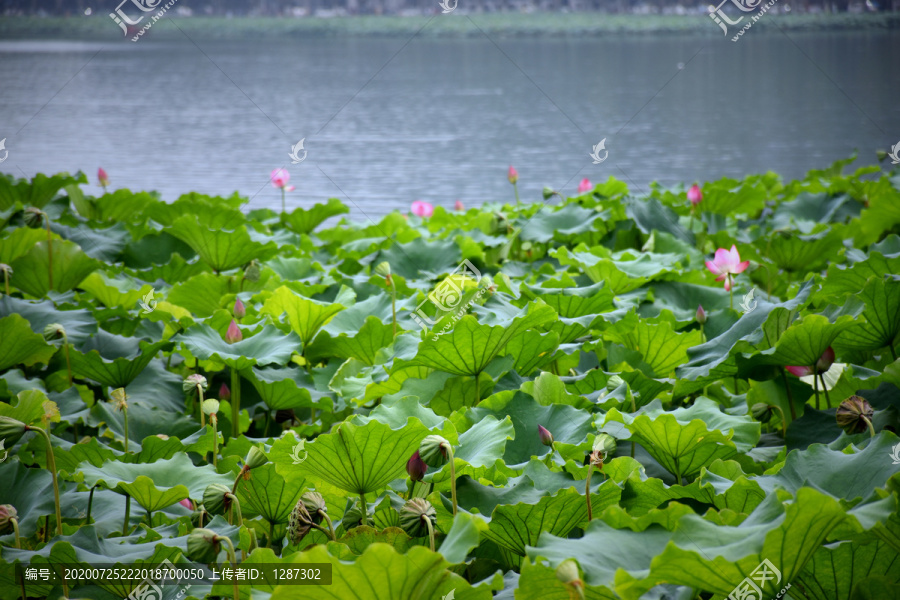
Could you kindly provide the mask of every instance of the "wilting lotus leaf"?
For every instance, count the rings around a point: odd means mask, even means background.
[[[268,258],[278,248],[271,242],[264,244],[254,241],[243,224],[238,223],[236,219],[222,224],[223,229],[210,229],[206,224],[201,224],[194,215],[186,215],[175,220],[167,232],[188,244],[208,264],[217,272],[226,271],[248,263],[254,258],[261,259]]]
[[[283,219],[286,225],[293,231],[303,234],[307,234],[312,231],[328,218],[342,214],[349,213],[349,209],[339,200],[335,198],[330,198],[326,204],[315,204],[310,209],[298,208],[291,212],[283,215]]]
[[[72,369],[75,374],[114,388],[127,386],[142,372],[160,349],[170,344],[165,341],[150,343],[134,338],[128,338],[107,333],[101,329],[79,348],[70,350]]]
[[[281,321],[283,314],[292,330],[299,336],[305,346],[311,342],[320,328],[324,325],[336,314],[345,308],[339,304],[330,304],[313,300],[298,295],[283,285],[277,289],[265,302],[259,314],[270,315],[275,321]]]
[[[0,319],[0,339],[4,340],[0,346],[0,370],[4,370],[19,364],[32,365],[40,362],[45,364],[56,351],[55,347],[47,344],[42,335],[33,332],[27,320],[18,314],[11,314]]]
[[[254,365],[287,364],[293,352],[299,352],[301,345],[296,335],[291,332],[286,335],[273,325],[267,324],[257,333],[232,344],[228,344],[218,332],[207,324],[193,326],[177,338],[194,357],[204,360],[214,359],[240,371]]]
[[[100,263],[86,255],[78,245],[66,240],[53,240],[52,251],[53,291],[65,292],[75,287],[88,275],[99,267]],[[48,276],[48,263],[47,240],[35,244],[28,253],[16,259],[11,265],[15,272],[10,280],[11,285],[34,297],[44,297],[50,290]]]

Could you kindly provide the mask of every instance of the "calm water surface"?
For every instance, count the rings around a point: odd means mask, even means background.
[[[0,135],[10,153],[0,170],[20,176],[82,169],[90,175],[93,194],[97,166],[105,167],[115,187],[157,190],[169,201],[190,190],[225,196],[238,190],[253,207],[280,207],[280,193],[268,184],[269,171],[287,166],[298,189],[287,197],[289,208],[338,196],[354,208],[354,218],[376,217],[419,198],[450,207],[458,198],[468,205],[513,198],[505,173],[510,163],[518,168],[522,199],[538,199],[543,185],[573,193],[580,179],[623,178],[638,193],[654,180],[666,185],[773,170],[792,178],[860,150],[859,164],[874,162],[874,151],[900,141],[900,83],[892,57],[900,56],[900,33],[771,33],[752,31],[736,44],[717,37],[624,37],[571,40],[549,39],[362,39],[344,38],[247,42],[162,42],[149,37],[137,43],[46,42],[0,41]],[[596,166],[587,154],[604,137],[609,158]],[[307,159],[293,166],[288,151],[304,137]]]

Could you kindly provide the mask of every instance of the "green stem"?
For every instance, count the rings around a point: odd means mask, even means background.
[[[480,402],[481,398],[480,391],[479,377],[479,373],[474,374],[476,402],[475,403],[476,407]]]
[[[822,373],[817,376],[821,379],[822,389],[825,396],[826,403],[828,408],[830,408],[830,399],[827,388],[825,383],[824,376]]]
[[[861,415],[862,420],[863,419],[867,426],[869,430],[870,434],[871,437],[875,437],[875,431],[872,423],[868,418],[863,415]]]
[[[86,514],[86,518],[85,525],[90,524],[91,519],[92,505],[94,495],[95,487],[97,486],[92,486],[90,490],[89,497]]]
[[[513,183],[517,207],[520,203],[519,195],[517,187],[517,183]]]
[[[232,418],[232,437],[237,438],[240,434],[239,428],[241,384],[240,375],[237,369],[233,368],[231,370],[231,396]]]
[[[204,400],[203,395],[203,391],[201,386],[197,384],[198,400],[200,416],[201,428],[205,426],[206,424],[205,414],[202,407]]]
[[[214,468],[217,468],[218,442],[217,422],[217,418],[214,413],[210,415],[210,419],[212,426],[214,435],[213,444],[213,462]]]
[[[127,406],[123,408],[124,432],[124,451],[126,455],[129,453],[129,436],[128,419],[128,415]]]
[[[5,292],[7,296],[10,295],[9,280],[9,275],[8,271],[4,269],[4,274]]]
[[[396,290],[393,278],[391,278],[392,309],[392,317],[393,333],[393,337],[396,338],[397,332],[397,326],[396,303]]]
[[[590,495],[590,487],[591,477],[593,469],[593,463],[588,464],[588,470],[586,478],[585,491],[586,500],[587,504],[587,509],[588,521],[592,521],[592,507]]]
[[[448,453],[448,457],[450,464],[451,488],[451,495],[453,511],[453,515],[455,516],[458,510],[457,499],[456,474],[455,469],[455,462],[453,450],[451,445],[447,444],[445,447]]]
[[[236,568],[237,564],[234,546],[229,538],[224,536],[216,536],[216,542],[217,540],[225,543],[229,561],[233,569]],[[235,578],[233,581],[234,596],[234,600],[239,600],[240,598],[238,583]]]
[[[67,365],[68,379],[70,387],[73,385],[73,375],[71,365],[69,348],[68,344],[68,340],[66,336],[64,336],[64,351]]]
[[[426,516],[422,517],[426,524],[428,531],[431,552],[435,552],[435,538],[434,529],[432,524],[431,519]]]
[[[898,357],[896,352],[893,346],[893,343],[892,343],[888,345],[894,362],[895,361],[896,361]],[[7,294],[9,293],[7,287]],[[8,287],[8,282],[7,285]]]
[[[781,369],[781,373],[785,387],[788,399],[789,406],[793,422],[797,418],[794,404],[788,380],[784,369]]]
[[[779,406],[775,405],[769,405],[770,407],[778,410],[781,416],[782,424],[782,428],[783,438],[787,439],[786,438],[786,432],[787,424],[784,412]]]
[[[53,288],[53,279],[52,270],[53,266],[52,259],[52,232],[51,232],[49,216],[46,216],[45,219],[47,234],[48,242],[48,273],[49,289],[52,290]]]
[[[284,187],[281,188],[282,196],[282,213],[286,213],[285,199],[285,195],[286,195]]]
[[[364,492],[360,492],[361,510],[362,517],[361,518],[361,526],[367,526],[367,506]]]
[[[730,297],[730,309],[733,310],[733,282],[732,284],[729,291]],[[730,275],[726,276],[730,278]]]
[[[555,446],[555,442],[551,442],[550,450],[545,457],[544,462],[548,468],[552,468],[553,463],[552,460],[554,452]]]
[[[126,495],[125,514],[122,533],[123,537],[127,536],[129,527],[130,513],[130,507],[131,499],[130,495]]]
[[[152,528],[152,511],[148,509],[147,510],[148,523],[151,528]]]
[[[15,538],[15,548],[20,549],[21,545],[20,533],[17,519],[13,517],[8,521],[11,523],[14,530]]]
[[[255,529],[251,528],[248,528],[249,535],[250,539],[249,546],[249,551],[252,553],[258,546],[258,542],[256,534]]]
[[[332,541],[336,541],[336,536],[332,521],[331,520],[325,511],[319,510],[319,514],[324,518],[328,525],[330,536]]]
[[[52,445],[49,434],[43,428],[37,427],[26,426],[26,430],[31,430],[39,432],[45,440],[47,453],[47,469],[51,472],[53,485],[58,535],[62,535],[62,523],[60,499],[55,458]]]
[[[814,375],[814,384],[815,402],[816,410],[820,410],[820,404],[818,388],[818,378],[815,372],[815,364],[812,368]]]
[[[676,476],[678,485],[683,485],[683,483],[679,461],[678,457],[674,459],[675,464]]]
[[[274,531],[275,525],[274,521],[269,521],[269,545],[270,549],[274,544]]]

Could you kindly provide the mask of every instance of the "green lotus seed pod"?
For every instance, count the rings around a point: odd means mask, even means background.
[[[307,534],[311,528],[313,521],[301,497],[290,514],[288,522],[287,536],[290,543],[299,543]]]
[[[5,416],[0,416],[0,440],[4,440],[6,448],[13,446],[24,434],[26,430],[26,424],[15,419]]]
[[[223,514],[226,510],[230,509],[231,503],[231,498],[227,498],[226,495],[231,493],[231,490],[226,486],[222,484],[211,484],[204,490],[202,502],[207,512],[214,515],[218,515]]]
[[[196,528],[188,535],[186,555],[191,561],[206,564],[212,563],[216,561],[220,550],[220,543],[218,539],[218,535],[212,530],[200,528]]]
[[[422,537],[428,535],[428,529],[425,519],[430,520],[433,528],[436,523],[436,512],[431,503],[424,499],[420,498],[414,498],[404,504],[400,511],[400,526],[410,537]]]
[[[27,207],[24,212],[24,221],[27,227],[34,229],[42,227],[43,220],[46,215],[42,210],[34,207]]]
[[[13,531],[11,519],[17,518],[17,511],[12,505],[4,504],[0,506],[0,534],[5,534]]]
[[[313,522],[319,525],[323,519],[322,514],[327,512],[327,506],[321,494],[312,491],[308,491],[302,495],[300,500],[306,508]]]
[[[380,276],[385,277],[391,275],[391,267],[388,261],[384,261],[380,263],[375,267],[375,273]]]
[[[208,381],[203,375],[197,374],[190,374],[183,381],[183,391],[187,394],[193,393],[199,386],[205,392],[208,388]]]
[[[256,446],[251,446],[251,447],[244,461],[246,469],[253,469],[262,466],[268,462],[268,458],[264,452]]]
[[[751,408],[751,412],[753,417],[762,423],[767,423],[771,420],[773,411],[769,405],[765,403],[755,403]]]
[[[549,187],[545,186],[544,185],[542,192],[543,199],[546,200],[550,199],[552,196],[556,194],[555,190]]]
[[[862,396],[854,395],[848,398],[840,404],[836,411],[836,420],[838,425],[848,434],[860,433],[866,431],[868,427],[866,421],[871,422],[874,412],[872,407]]]
[[[49,342],[60,339],[66,338],[66,330],[61,324],[53,323],[46,326],[43,331],[43,336],[45,341]]]
[[[260,278],[260,267],[258,259],[254,259],[246,266],[244,274],[244,279],[251,282],[257,282]]]
[[[220,404],[218,400],[214,399],[205,399],[201,405],[202,412],[207,415],[211,415],[217,413],[219,410]]]
[[[606,386],[607,390],[612,391],[620,386],[625,383],[623,379],[618,375],[613,375],[609,377]]]
[[[429,467],[438,468],[442,467],[448,461],[450,445],[446,439],[437,435],[429,435],[422,440],[419,449],[419,456]]]
[[[594,452],[598,452],[606,456],[614,454],[617,448],[617,442],[615,438],[608,434],[602,433],[595,437],[592,447]]]
[[[584,585],[581,579],[578,567],[574,559],[567,559],[559,564],[555,571],[557,579],[565,584],[575,589],[579,595],[578,598],[584,598]]]

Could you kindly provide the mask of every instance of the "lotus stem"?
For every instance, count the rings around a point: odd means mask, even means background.
[[[232,367],[231,372],[231,396],[232,418],[232,437],[237,438],[240,434],[239,418],[240,416],[240,399],[241,391],[240,387],[241,383],[240,378],[240,374],[236,368]]]
[[[216,414],[212,413],[210,416],[210,422],[212,426],[214,435],[213,444],[213,466],[217,469],[218,442],[217,419]],[[201,413],[203,412],[201,409]]]
[[[237,517],[236,525],[239,527],[243,526],[242,513],[239,501],[237,497],[234,493],[228,493],[224,497],[231,499],[231,506],[229,518],[230,518],[230,523],[232,524],[234,514],[236,513]]]
[[[45,215],[45,221],[47,233],[48,243],[48,273],[49,289],[52,290],[53,288],[53,279],[52,270],[53,266],[52,259],[52,234],[50,226],[50,221],[49,216]]]
[[[392,317],[393,333],[393,337],[396,338],[397,334],[397,326],[396,303],[396,289],[395,284],[391,276],[390,282],[391,286],[392,308]]]
[[[229,538],[225,536],[216,536],[216,541],[223,541],[226,547],[228,558],[232,568],[236,568],[237,564],[234,546]],[[240,598],[238,583],[236,579],[233,580],[234,596],[234,600],[239,600]]]
[[[3,270],[4,275],[5,293],[7,296],[10,295],[9,278],[9,274],[8,270],[4,269]]]
[[[893,360],[896,361],[898,357],[892,343],[888,345],[890,346],[889,347]],[[7,290],[7,294],[9,293]],[[7,285],[8,286],[8,282]],[[8,287],[7,288],[8,291]]]
[[[50,470],[52,478],[55,504],[55,514],[57,522],[57,534],[62,536],[62,523],[60,499],[55,458],[52,445],[49,434],[42,427],[36,427],[26,426],[26,430],[31,430],[39,432],[45,441],[47,453],[47,468]]]
[[[431,551],[435,553],[435,535],[433,525],[431,522],[431,519],[426,516],[422,516],[423,520],[425,521],[428,532],[430,547]]]
[[[12,517],[8,520],[12,525],[14,531],[15,537],[15,548],[20,549],[21,545],[20,533],[17,518]]]
[[[872,422],[866,416],[862,415],[859,415],[866,424],[870,433],[870,437],[875,437],[875,431]]]
[[[824,374],[819,374],[818,377],[820,378],[823,392],[825,396],[826,403],[828,408],[830,408],[830,399],[824,378]]]
[[[331,537],[332,541],[336,541],[336,536],[332,521],[325,511],[319,510],[318,513],[324,518],[328,525],[330,537]]]
[[[786,438],[786,432],[787,424],[784,412],[779,406],[775,405],[767,405],[770,407],[778,410],[781,416],[782,422],[782,430],[783,438],[787,439]]]
[[[129,439],[128,416],[127,405],[123,407],[124,433],[124,449],[126,456],[129,452]]]
[[[275,546],[274,545],[274,529],[275,525],[274,521],[269,521],[269,547]]]
[[[679,486],[683,485],[683,484],[679,460],[680,459],[676,458],[674,460],[675,463],[675,467],[677,482]]]
[[[781,373],[784,385],[787,393],[789,406],[793,422],[797,418],[794,404],[788,380],[784,369],[781,369]]]
[[[517,183],[513,183],[513,185],[516,201],[516,203],[517,207],[520,203],[520,200],[518,191],[517,187]]]
[[[249,552],[251,553],[258,547],[258,543],[256,534],[255,529],[248,527],[249,537],[250,537],[249,548]]]
[[[591,477],[593,469],[593,463],[591,462],[588,466],[588,470],[586,478],[585,488],[585,492],[587,507],[587,513],[589,523],[592,519],[592,507],[590,493],[590,487]]]
[[[97,486],[92,486],[90,490],[88,503],[86,513],[86,518],[85,525],[90,524],[92,508],[92,504],[94,495],[95,487]]]
[[[152,511],[149,509],[147,509],[148,524],[152,529]]]
[[[818,386],[818,377],[816,373],[816,368],[814,364],[812,367],[814,375],[814,384],[815,402],[816,410],[820,410],[820,404]]]
[[[361,526],[367,526],[367,505],[364,492],[360,492],[361,510],[362,517],[361,520]]]
[[[480,403],[481,397],[480,392],[479,375],[481,373],[477,373],[474,375],[475,385],[475,390],[476,400],[475,404],[476,406]]]
[[[198,394],[198,405],[200,416],[201,428],[206,425],[206,421],[205,414],[202,407],[204,402],[202,386],[198,384],[196,387]]]
[[[123,525],[122,533],[123,537],[128,534],[130,515],[130,507],[131,499],[130,495],[126,495],[125,511],[125,515]]]
[[[455,460],[452,446],[448,443],[442,447],[446,448],[450,465],[451,489],[451,494],[453,513],[454,517],[458,511],[457,494],[456,481]]]

